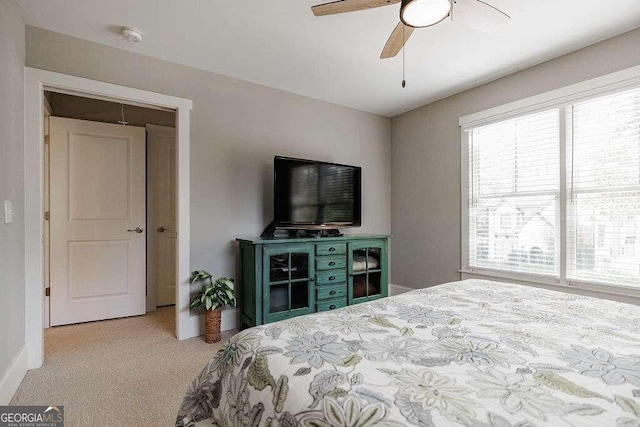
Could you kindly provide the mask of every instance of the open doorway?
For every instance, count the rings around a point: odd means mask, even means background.
[[[190,115],[192,108],[192,101],[188,99],[33,68],[25,67],[25,154],[24,158],[25,182],[25,276],[26,295],[25,302],[25,331],[26,349],[25,353],[27,370],[41,367],[44,359],[44,311],[45,295],[44,276],[45,264],[43,236],[45,223],[44,194],[44,91],[71,94],[89,98],[153,108],[165,108],[175,111],[177,147],[176,162],[177,199],[176,204],[177,224],[176,228],[177,236],[176,307],[172,311],[175,317],[175,335],[180,341],[200,334],[201,316],[192,316],[189,307],[191,289],[190,284],[191,269],[190,260],[190,163],[189,155],[190,139]]]
[[[175,112],[171,110],[145,107],[89,98],[71,94],[45,91],[45,129],[44,177],[45,205],[45,327],[139,315],[155,310],[159,306],[175,305],[177,235],[176,231],[176,151]]]

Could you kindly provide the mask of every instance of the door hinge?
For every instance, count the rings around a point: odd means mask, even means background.
[[[50,137],[49,135],[45,135],[44,138],[45,145],[46,144],[50,144]]]
[[[50,287],[46,287],[48,288],[45,288],[45,296],[49,297],[50,295]]]
[[[50,220],[50,213],[49,211],[45,211],[44,215],[44,219],[47,221]]]

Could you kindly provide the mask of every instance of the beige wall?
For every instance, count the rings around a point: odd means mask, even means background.
[[[24,286],[24,175],[23,171],[24,145],[24,105],[23,96],[24,86],[23,69],[25,58],[25,27],[18,9],[13,0],[0,0],[0,7],[0,377],[1,379],[24,344],[25,291]],[[14,214],[12,224],[4,224],[3,200],[12,201]]]
[[[272,218],[273,156],[280,155],[316,159],[363,166],[363,226],[354,233],[389,233],[390,226],[390,119],[176,64],[27,26],[27,66],[33,67],[191,99],[193,103],[191,123],[191,265],[193,269],[206,269],[217,275],[235,275],[234,238],[259,235]]]
[[[459,271],[461,263],[460,230],[460,131],[457,118],[473,113],[634,66],[640,65],[640,29],[638,29],[514,74],[398,116],[392,119],[392,227],[394,250],[391,256],[392,274],[391,281],[396,284],[419,288],[460,279]]]

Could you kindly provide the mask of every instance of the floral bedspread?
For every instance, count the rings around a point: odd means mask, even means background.
[[[214,425],[223,426],[427,426],[458,425],[494,427],[546,425],[559,426],[640,426],[640,307],[534,288],[467,279],[372,302],[248,329],[229,339],[188,389],[177,418],[176,426]]]

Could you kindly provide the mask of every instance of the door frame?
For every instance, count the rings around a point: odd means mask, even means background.
[[[25,135],[24,170],[25,180],[25,335],[29,369],[40,367],[44,360],[44,333],[43,324],[45,291],[44,262],[44,90],[68,93],[99,99],[149,107],[176,111],[176,137],[177,215],[178,247],[176,265],[176,337],[180,340],[199,335],[199,320],[197,316],[191,316],[189,307],[190,291],[190,164],[190,114],[192,107],[192,100],[63,74],[29,67],[24,67],[25,123],[24,127]]]

